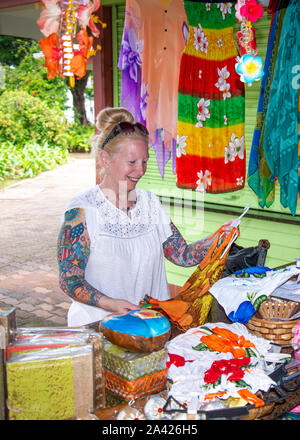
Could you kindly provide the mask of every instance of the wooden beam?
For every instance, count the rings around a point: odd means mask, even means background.
[[[4,9],[7,8],[20,6],[27,5],[31,4],[40,3],[40,0],[1,0],[0,5],[0,9]]]
[[[94,108],[95,120],[100,110],[106,107],[113,107],[113,66],[112,43],[112,8],[107,6],[101,6],[97,12],[97,14],[102,22],[107,24],[105,29],[100,28],[100,37],[94,39],[94,47],[95,49],[99,43],[102,49],[98,51],[93,58],[94,95]],[[95,162],[96,170],[96,183],[99,183],[98,172],[98,164],[97,157]]]
[[[93,58],[94,89],[94,107],[95,117],[102,108],[113,105],[113,68],[112,45],[112,14],[111,7],[100,7],[97,13],[101,21],[107,25],[105,29],[101,29],[99,38],[95,38],[94,43],[94,47],[95,49],[99,43],[102,49],[98,51]]]

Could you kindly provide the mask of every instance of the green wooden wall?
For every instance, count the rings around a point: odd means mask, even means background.
[[[241,234],[236,243],[245,247],[257,245],[260,239],[268,239],[271,244],[267,257],[266,264],[270,267],[275,267],[292,261],[300,255],[300,210],[299,206],[295,218],[291,215],[289,211],[281,206],[279,200],[279,191],[277,191],[275,201],[270,209],[261,209],[258,204],[256,196],[246,183],[244,189],[231,193],[202,195],[194,191],[180,189],[176,187],[174,175],[171,168],[171,161],[167,164],[163,181],[157,167],[154,151],[150,148],[150,157],[147,172],[138,187],[155,192],[159,196],[174,222],[180,230],[188,243],[207,236],[214,231],[223,223],[234,217],[239,215],[247,204],[252,205],[248,216],[244,217],[240,227]],[[117,0],[102,0],[102,5],[107,4],[112,5],[113,24],[114,70],[114,106],[120,105],[121,82],[121,73],[117,67],[123,28],[125,12],[125,1]],[[257,81],[250,87],[245,84],[245,140],[248,160],[256,119],[256,114],[261,82]],[[258,54],[264,59],[266,53],[268,36],[271,18],[265,11],[263,18],[255,23]],[[166,261],[167,276],[170,283],[182,285],[194,270],[196,268],[183,268]],[[240,23],[236,22],[236,31]]]

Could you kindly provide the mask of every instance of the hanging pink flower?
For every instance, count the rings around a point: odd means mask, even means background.
[[[257,19],[262,17],[264,12],[264,10],[262,6],[258,4],[257,4],[256,0],[246,0],[245,5],[241,6],[240,11],[241,16],[245,17],[245,18],[251,22],[253,22],[257,21]]]
[[[86,29],[87,25],[89,27],[94,37],[99,37],[100,33],[99,29],[96,26],[94,22],[91,17],[92,13],[97,11],[99,9],[100,5],[100,0],[92,0],[86,5],[80,5],[78,9],[78,20],[81,27],[81,28]]]
[[[45,7],[45,8],[41,13],[37,21],[37,23],[42,33],[47,37],[53,33],[58,33],[60,18],[61,10],[58,4],[59,0],[41,0]]]

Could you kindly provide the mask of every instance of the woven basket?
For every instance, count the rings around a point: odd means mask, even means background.
[[[245,324],[249,331],[255,334],[280,345],[289,344],[293,344],[293,329],[300,319],[288,320],[288,319],[300,310],[300,304],[292,301],[280,301],[269,299],[262,303],[259,309],[251,319]],[[287,320],[280,320],[283,318]]]
[[[133,399],[137,399],[142,397],[160,392],[166,388],[167,380],[167,369],[148,375],[132,381],[127,381],[113,373],[105,369],[105,385],[108,390],[123,398],[127,400]]]

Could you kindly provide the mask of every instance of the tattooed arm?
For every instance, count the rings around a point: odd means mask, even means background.
[[[172,234],[163,244],[163,249],[165,257],[170,261],[177,265],[189,267],[194,266],[200,263],[206,255],[207,251],[212,243],[214,238],[214,236],[209,240],[205,238],[203,239],[188,245],[179,231],[171,221],[170,227],[171,225]]]
[[[113,299],[105,295],[93,287],[85,280],[84,275],[90,252],[90,239],[87,229],[84,210],[80,208],[76,208],[66,212],[64,221],[59,234],[57,252],[59,268],[59,281],[61,289],[74,300],[93,306],[120,313],[125,313],[138,307],[127,301],[119,299]]]

